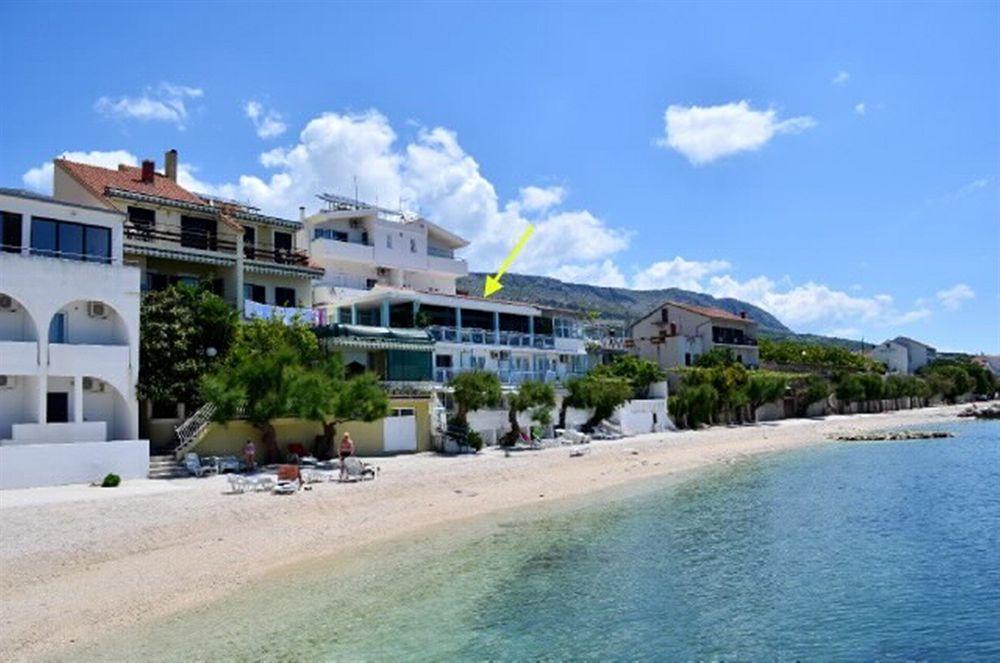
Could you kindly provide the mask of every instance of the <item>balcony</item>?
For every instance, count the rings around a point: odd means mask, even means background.
[[[555,349],[555,338],[548,335],[535,334],[533,338],[530,334],[519,332],[485,330],[474,328],[458,328],[445,326],[430,326],[427,330],[436,341],[485,345],[495,345],[542,349]]]
[[[494,371],[486,369],[478,369],[496,374],[503,385],[516,385],[529,381],[548,383],[558,383],[570,378],[582,376],[583,372],[560,372],[549,370],[515,370],[501,369]],[[434,375],[435,382],[445,384],[459,373],[477,370],[472,368],[435,368]]]
[[[309,262],[309,258],[306,252],[298,250],[277,247],[270,245],[260,244],[248,245],[244,244],[244,258],[248,260],[284,265],[307,266]]]
[[[277,318],[289,325],[296,321],[300,321],[308,325],[317,325],[318,318],[317,313],[313,309],[294,307],[284,307],[260,303],[247,299],[244,302],[244,317],[248,319],[255,318],[269,319]]]
[[[468,268],[467,263],[463,260],[450,257],[442,257],[431,255],[429,247],[428,250],[428,270],[434,272],[460,276],[465,276],[468,272]]]
[[[744,347],[749,346],[757,346],[757,340],[753,338],[736,336],[734,337],[713,335],[713,344],[718,345],[723,345],[740,346]]]
[[[201,229],[185,229],[178,226],[159,226],[131,223],[125,223],[124,228],[124,234],[126,241],[135,242],[168,248],[182,248],[228,254],[235,256],[237,248],[237,243],[235,235],[221,235]]]
[[[49,373],[53,375],[62,375],[66,376],[81,375],[91,376],[116,383],[120,377],[128,373],[130,364],[129,349],[128,345],[110,345],[54,343],[49,345]]]
[[[34,341],[11,341],[5,340],[0,342],[0,375],[36,374],[38,367],[38,343]]]
[[[364,263],[374,263],[374,247],[370,245],[323,238],[316,238],[311,241],[310,246],[312,255],[319,259],[336,259]]]

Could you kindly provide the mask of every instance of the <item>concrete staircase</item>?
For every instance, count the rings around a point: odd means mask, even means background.
[[[148,478],[153,479],[166,479],[183,478],[191,476],[182,463],[178,461],[172,453],[156,455],[150,455],[150,461]]]

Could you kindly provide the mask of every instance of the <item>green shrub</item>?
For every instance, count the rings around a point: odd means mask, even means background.
[[[479,432],[473,430],[469,430],[466,437],[466,445],[478,452],[483,448],[484,444],[483,438]]]
[[[101,484],[101,486],[106,488],[119,486],[121,482],[121,479],[119,475],[112,473],[108,473],[104,478]]]

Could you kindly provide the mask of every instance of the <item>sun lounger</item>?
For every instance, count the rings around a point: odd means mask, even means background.
[[[346,468],[347,481],[367,480],[376,478],[377,469],[373,466],[363,462],[356,457],[350,456],[343,461]]]
[[[301,488],[303,481],[302,473],[299,467],[294,465],[279,465],[277,469],[277,485],[273,488],[273,492],[277,494],[288,494],[296,492]]]
[[[193,476],[202,477],[209,473],[218,472],[217,466],[213,465],[203,465],[197,454],[193,452],[190,452],[185,455],[184,463],[186,468]]]
[[[275,494],[293,494],[299,491],[301,484],[297,479],[293,481],[279,481],[271,491]]]
[[[247,478],[234,474],[226,475],[230,488],[230,492],[234,494],[238,493],[242,493],[246,491],[249,486],[250,488]]]

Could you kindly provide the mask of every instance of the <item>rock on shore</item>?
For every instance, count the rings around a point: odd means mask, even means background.
[[[952,433],[940,431],[894,431],[892,432],[866,432],[850,434],[838,434],[831,436],[831,439],[842,441],[893,441],[927,439],[947,438],[955,436]]]

